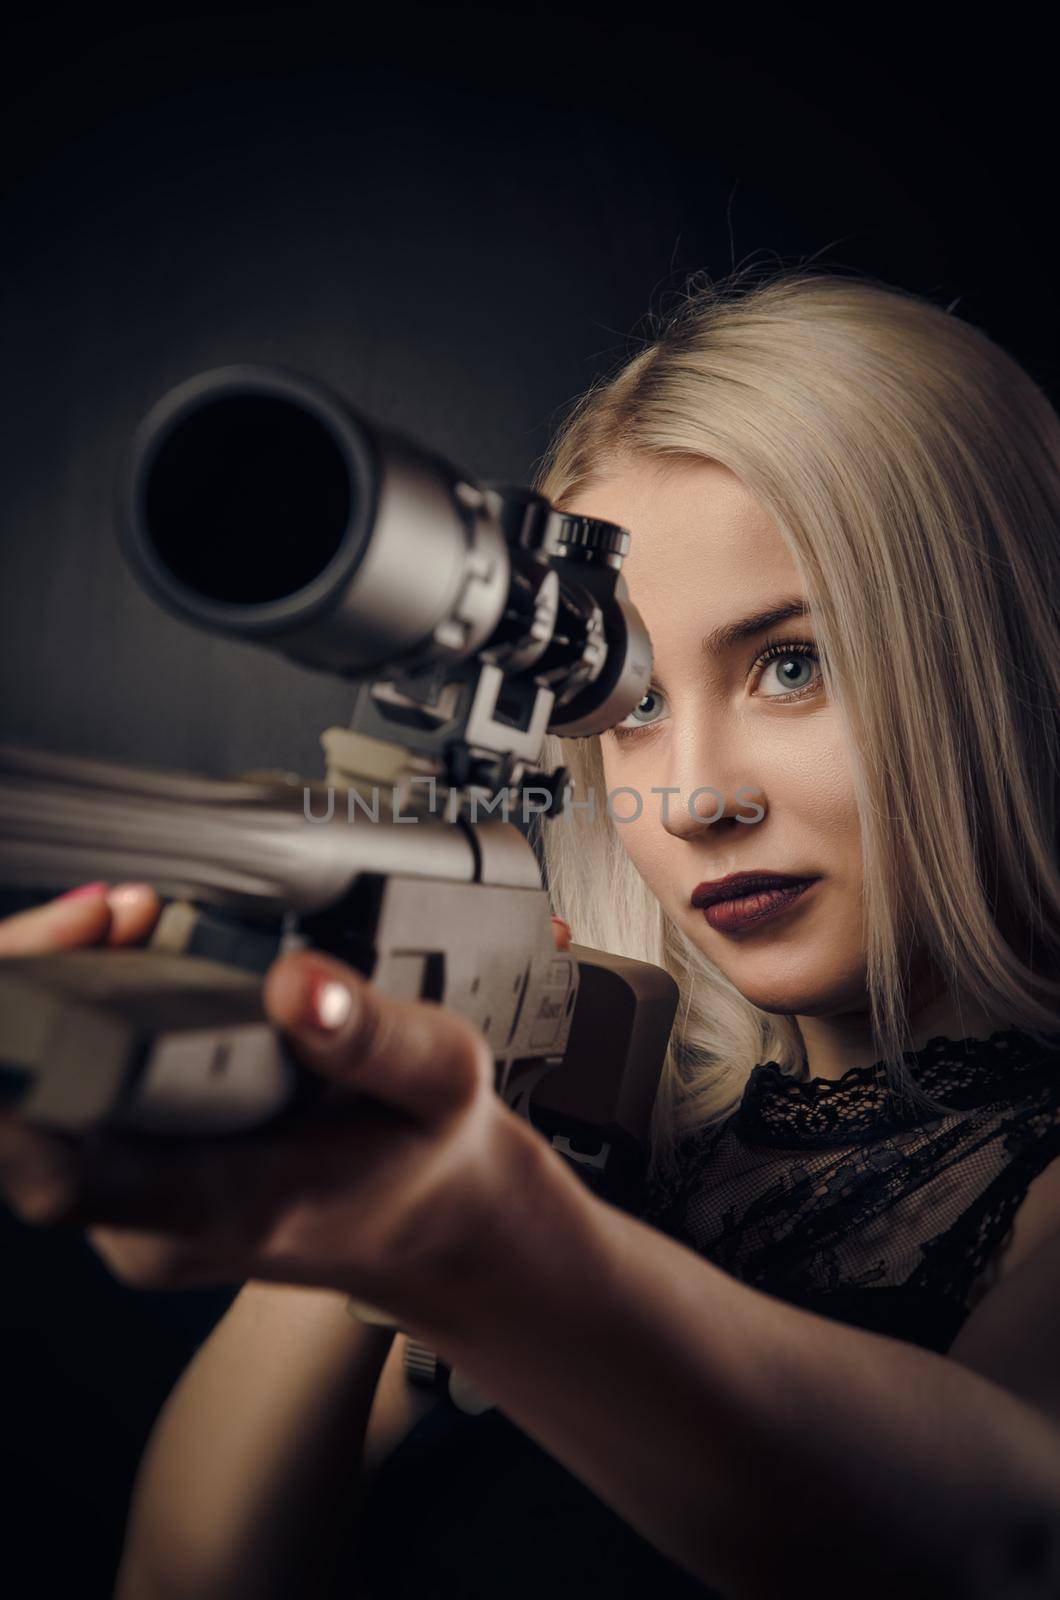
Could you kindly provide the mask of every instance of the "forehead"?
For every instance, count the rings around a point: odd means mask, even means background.
[[[701,615],[706,604],[721,620],[747,604],[806,593],[789,548],[774,523],[739,477],[718,462],[678,459],[660,463],[643,459],[614,466],[594,484],[562,502],[565,509],[619,523],[631,532],[631,548],[622,565],[632,600],[643,606],[696,603]]]

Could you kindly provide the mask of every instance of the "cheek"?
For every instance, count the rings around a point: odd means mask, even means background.
[[[599,809],[612,818],[611,823],[620,844],[637,870],[655,892],[659,892],[664,884],[662,865],[666,852],[667,837],[652,806],[658,806],[658,798],[650,794],[651,783],[657,780],[632,771],[632,763],[626,761],[618,771],[602,749],[603,791],[597,797]],[[640,798],[640,815],[636,800],[625,790],[633,790]]]
[[[774,792],[779,822],[786,816],[789,822],[796,823],[810,853],[810,860],[822,870],[860,877],[860,825],[852,773],[846,752],[837,737],[823,737],[817,743],[812,753],[804,752],[799,760],[791,763],[777,779]]]
[[[667,854],[666,848],[667,836],[656,818],[649,815],[646,803],[643,815],[637,820],[623,822],[617,818],[618,809],[626,803],[632,813],[633,806],[626,796],[621,796],[616,803],[616,816],[614,827],[619,841],[634,866],[655,893],[661,894],[666,886],[664,865]]]

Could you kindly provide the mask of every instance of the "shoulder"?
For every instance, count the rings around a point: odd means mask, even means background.
[[[1031,1183],[1016,1215],[1013,1227],[1014,1236],[1017,1229],[1021,1230],[1020,1241],[1023,1253],[1028,1254],[1053,1233],[1060,1231],[1060,1154],[1051,1160]]]
[[[1035,1049],[1029,1053],[1027,1064],[1034,1074],[1025,1106],[1020,1096],[1014,1108],[1019,1112],[1020,1127],[1012,1145],[1006,1133],[1005,1143],[1014,1157],[1004,1184],[1010,1183],[1015,1206],[1007,1229],[977,1287],[976,1300],[997,1283],[1010,1275],[1054,1235],[1060,1234],[1060,1035],[1056,1051],[1043,1056]],[[1040,1078],[1042,1067],[1051,1067],[1053,1075],[1048,1091],[1043,1094]]]
[[[1055,1441],[1060,1446],[1060,1358],[1055,1331],[1060,1322],[1060,1157],[1056,1157],[1036,1176],[1017,1212],[998,1265],[948,1351],[947,1357],[998,1384],[1038,1411],[1056,1430]]]
[[[1060,1232],[1060,1154],[1049,1161],[1043,1169],[1031,1182],[1017,1209],[1005,1240],[995,1260],[992,1281],[997,1282],[1005,1278],[1033,1254],[1047,1239]]]

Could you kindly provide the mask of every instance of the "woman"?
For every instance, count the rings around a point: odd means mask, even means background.
[[[797,1581],[823,1595],[1048,1596],[1060,1588],[1060,887],[1057,859],[1059,421],[1029,377],[984,336],[919,299],[865,279],[784,271],[758,284],[694,285],[679,315],[566,420],[538,482],[557,504],[631,528],[628,586],[653,638],[654,682],[632,717],[598,741],[550,743],[577,778],[579,806],[543,830],[551,893],[581,941],[668,966],[684,997],[655,1110],[651,1183],[642,1219],[603,1204],[495,1099],[482,1039],[441,1007],[388,1001],[335,961],[287,956],[269,972],[265,1003],[313,1069],[371,1098],[323,1135],[272,1138],[247,1162],[191,1149],[149,1166],[133,1145],[71,1172],[50,1142],[3,1128],[7,1192],[27,1217],[86,1221],[102,1257],[129,1282],[250,1280],[167,1402],[140,1472],[118,1593],[122,1597],[323,1594],[362,1466],[359,1533],[335,1593],[456,1595],[602,1592],[779,1596]],[[103,887],[7,923],[0,948],[142,938],[157,910],[149,893],[114,906]],[[344,1296],[384,1310],[497,1402],[481,1416],[417,1404],[401,1379],[402,1338],[347,1314]],[[740,897],[716,900],[717,880],[752,874]]]

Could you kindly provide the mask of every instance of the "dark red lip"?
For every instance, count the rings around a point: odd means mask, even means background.
[[[763,870],[739,872],[722,879],[705,881],[696,886],[691,895],[691,903],[694,908],[703,909],[720,901],[737,899],[741,896],[774,888],[789,888],[814,881],[818,875],[806,875],[800,876]]]

